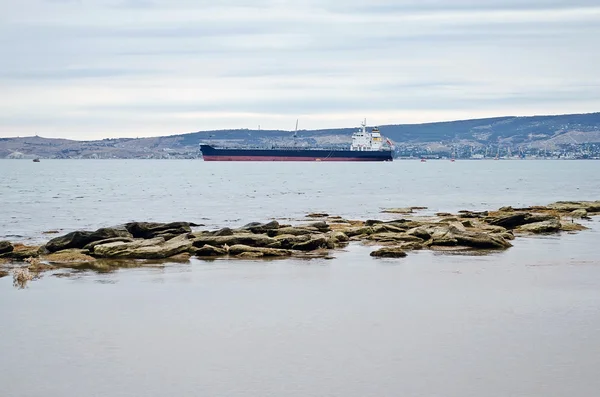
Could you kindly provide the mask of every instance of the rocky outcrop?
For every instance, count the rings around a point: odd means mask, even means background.
[[[305,216],[308,218],[325,218],[329,216],[329,214],[328,213],[324,213],[314,212],[315,213],[310,213]]]
[[[271,230],[276,230],[280,228],[280,224],[276,221],[275,220],[270,222],[261,224],[262,223],[256,223],[258,222],[248,224],[242,227],[241,230],[247,230],[253,233],[257,234],[261,234],[266,233]]]
[[[519,232],[523,232],[536,234],[557,233],[561,228],[561,222],[557,219],[552,219],[545,221],[532,223],[520,226],[518,229]]]
[[[283,249],[279,249],[260,247],[253,247],[245,245],[234,245],[229,248],[229,254],[237,256],[243,253],[249,253],[247,252],[255,253],[259,253],[263,256],[269,256],[276,257],[285,256],[289,256],[293,253],[289,250]]]
[[[297,227],[289,226],[287,227],[283,227],[279,229],[272,229],[267,231],[266,234],[271,237],[274,237],[280,235],[308,235],[321,232],[316,228],[307,226],[301,227]]]
[[[482,232],[470,231],[462,231],[453,226],[446,227],[439,227],[434,230],[430,240],[425,244],[431,246],[462,246],[481,249],[503,249],[511,247],[511,243],[507,241],[501,236],[497,234],[490,234]]]
[[[13,245],[10,242],[6,241],[0,241],[0,254],[3,254],[8,253],[13,251],[14,249]]]
[[[385,233],[376,233],[368,236],[367,239],[382,242],[418,242],[422,243],[424,241],[419,237],[405,233],[383,232]]]
[[[28,246],[21,244],[11,244],[14,250],[0,254],[0,259],[5,258],[9,260],[18,261],[23,261],[29,258],[35,257],[39,256],[40,247],[34,246]]]
[[[117,237],[130,238],[134,237],[129,231],[123,227],[115,227],[111,228],[102,228],[93,232],[87,231],[75,231],[62,236],[57,237],[49,241],[45,246],[48,251],[53,252],[62,250],[75,248],[80,249],[93,242]]]
[[[165,241],[164,237],[157,237],[150,239],[136,240],[132,242],[115,242],[95,246],[92,255],[96,257],[107,258],[124,258],[147,259],[164,259],[181,253],[190,251],[192,247],[192,241],[188,239],[187,235],[182,235]]]
[[[401,214],[409,214],[413,213],[413,209],[409,207],[405,208],[392,208],[384,209],[381,211],[382,213]]]
[[[285,234],[283,235],[278,235],[273,238],[277,241],[273,246],[269,245],[266,247],[273,248],[277,248],[290,249],[296,244],[306,242],[311,239],[311,234],[300,235],[296,235],[298,236]]]
[[[192,253],[197,256],[202,257],[208,257],[223,256],[228,254],[228,250],[223,248],[216,247],[211,245],[206,244],[200,248],[198,248],[192,249]]]
[[[89,250],[81,249],[68,249],[59,251],[46,255],[42,256],[41,259],[50,263],[57,264],[69,265],[78,264],[85,264],[90,263],[96,261],[96,258],[89,255]]]
[[[402,248],[398,247],[384,247],[370,253],[370,256],[381,258],[402,258],[407,256],[407,254]]]
[[[319,249],[328,247],[328,238],[322,235],[310,239],[304,242],[297,243],[292,246],[292,249],[296,250],[305,251],[311,251]]]
[[[265,247],[269,246],[272,247],[276,247],[278,243],[278,240],[264,235],[248,233],[246,234],[236,234],[228,236],[217,236],[198,234],[192,233],[190,236],[194,247],[200,248],[207,244],[212,246],[221,247],[225,245],[229,246],[242,244],[243,245]]]
[[[133,238],[125,237],[112,237],[114,238],[109,238],[92,242],[84,246],[82,249],[90,251],[93,251],[93,248],[97,245],[110,243],[115,242],[133,242],[134,240]]]
[[[133,238],[151,239],[157,237],[162,237],[167,240],[177,236],[191,232],[191,226],[196,226],[198,225],[188,222],[173,222],[169,223],[147,222],[132,222],[125,225],[126,230],[130,233]],[[124,236],[110,236],[113,237],[126,237]]]
[[[571,213],[569,215],[573,218],[589,219],[588,212],[586,209],[582,208],[569,212]]]
[[[517,213],[508,213],[493,217],[486,217],[485,221],[491,225],[495,226],[499,226],[508,229],[513,229],[520,226],[532,223],[548,221],[553,219],[557,219],[555,215],[549,214],[540,214],[524,212],[519,212]]]
[[[580,209],[584,209],[588,212],[600,212],[600,200],[596,201],[559,201],[548,205],[547,208],[562,212],[571,212]]]

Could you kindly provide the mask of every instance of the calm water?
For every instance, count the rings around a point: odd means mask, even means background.
[[[489,256],[467,256],[416,252],[401,260],[375,260],[368,256],[371,248],[354,244],[331,260],[235,261],[220,260],[121,270],[110,274],[82,273],[68,279],[48,275],[17,291],[9,278],[0,278],[0,396],[343,396],[347,397],[380,396],[597,396],[600,384],[597,372],[600,361],[600,221],[585,223],[592,228],[580,234],[518,239],[510,250]],[[600,163],[568,161],[408,161],[379,164],[206,163],[187,161],[0,161],[2,181],[0,188],[0,238],[38,241],[43,230],[101,227],[131,220],[191,220],[213,226],[234,225],[277,218],[301,218],[306,212],[318,210],[349,217],[377,217],[381,208],[425,204],[430,212],[541,204],[561,199],[600,199]]]

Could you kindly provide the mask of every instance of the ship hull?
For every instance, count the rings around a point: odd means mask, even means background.
[[[345,161],[392,161],[392,156],[391,151],[361,151],[339,150],[298,149],[225,149],[215,148],[209,145],[201,145],[201,150],[204,161],[336,161],[340,162]]]

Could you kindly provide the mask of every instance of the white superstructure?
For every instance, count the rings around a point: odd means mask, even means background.
[[[361,124],[361,129],[354,133],[353,132],[352,138],[351,151],[377,151],[383,149],[383,139],[377,127],[372,128],[371,132],[366,131],[366,119]]]

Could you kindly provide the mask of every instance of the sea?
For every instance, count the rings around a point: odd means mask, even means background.
[[[600,380],[600,219],[583,222],[589,229],[579,233],[517,238],[509,250],[483,255],[415,251],[400,259],[375,259],[368,255],[375,248],[356,243],[333,253],[334,259],[228,260],[170,262],[103,273],[84,271],[60,278],[48,272],[23,288],[14,288],[11,277],[0,278],[0,397],[161,396],[304,397],[308,396],[579,397],[597,397]],[[47,231],[91,230],[132,221],[190,221],[209,229],[275,220],[293,224],[303,222],[309,212],[324,212],[350,219],[392,219],[401,215],[381,213],[386,208],[420,206],[422,214],[541,205],[560,200],[600,200],[600,162],[582,160],[402,160],[380,163],[234,163],[196,160],[44,160],[39,163],[22,160],[0,160],[0,239],[39,245],[54,235]]]

